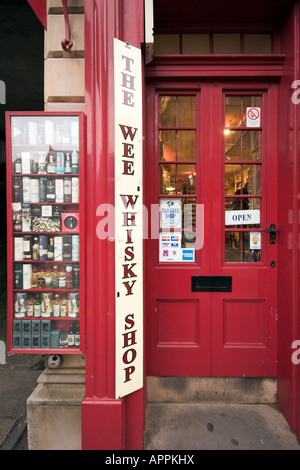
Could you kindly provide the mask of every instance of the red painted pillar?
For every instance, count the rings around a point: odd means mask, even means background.
[[[113,58],[113,40],[116,38],[140,48],[143,41],[143,0],[85,0],[85,47],[87,138],[86,180],[87,193],[86,218],[87,222],[86,235],[86,395],[82,403],[82,450],[104,450],[141,449],[143,445],[144,401],[144,390],[142,389],[122,399],[114,400],[115,372],[115,356],[114,351],[115,343],[114,242],[108,239],[102,240],[97,237],[97,208],[102,204],[114,204],[114,81]]]

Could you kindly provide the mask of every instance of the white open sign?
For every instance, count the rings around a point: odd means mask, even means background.
[[[225,224],[226,226],[233,225],[251,225],[260,224],[260,210],[240,210],[236,211],[225,211]]]

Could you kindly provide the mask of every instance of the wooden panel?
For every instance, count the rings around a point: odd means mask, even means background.
[[[265,302],[262,300],[226,300],[223,305],[224,325],[224,336],[223,341],[224,347],[237,346],[261,346],[265,345],[265,327],[266,323],[265,312]]]
[[[157,326],[157,345],[162,345],[178,343],[187,345],[190,344],[198,344],[198,325],[197,312],[198,300],[193,300],[189,301],[185,300],[157,300],[157,314],[156,318]]]

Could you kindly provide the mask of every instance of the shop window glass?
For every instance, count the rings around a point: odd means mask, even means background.
[[[179,46],[179,35],[177,34],[165,34],[161,35],[155,35],[154,38],[154,55],[174,54],[178,54],[180,53]]]
[[[183,34],[182,37],[182,53],[185,54],[209,54],[210,52],[210,35],[208,34]]]
[[[241,50],[240,49],[240,34],[214,34],[213,37],[213,53],[216,54],[240,54]]]
[[[271,34],[245,34],[244,37],[244,53],[247,54],[271,54],[272,52],[272,38]]]

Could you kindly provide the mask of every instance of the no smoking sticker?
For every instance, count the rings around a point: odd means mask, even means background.
[[[246,127],[260,127],[261,123],[261,108],[259,107],[249,107],[247,108],[246,121]]]

